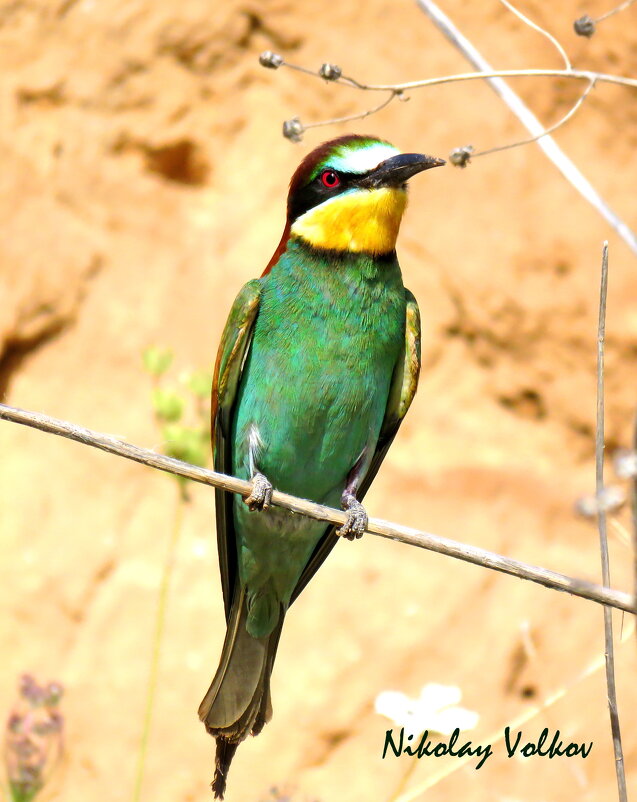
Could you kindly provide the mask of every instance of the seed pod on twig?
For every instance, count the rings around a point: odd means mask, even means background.
[[[264,67],[271,69],[278,69],[283,64],[284,60],[282,56],[271,51],[263,51],[259,57],[259,63]]]
[[[300,120],[297,117],[284,121],[283,128],[283,136],[293,142],[300,142],[302,139],[302,135],[305,129]]]
[[[342,73],[342,69],[338,65],[327,63],[323,63],[319,70],[319,75],[323,78],[328,81],[336,81],[341,77]]]
[[[588,38],[592,37],[596,30],[596,22],[588,15],[583,15],[583,16],[575,20],[573,25],[576,35],[583,36]]]

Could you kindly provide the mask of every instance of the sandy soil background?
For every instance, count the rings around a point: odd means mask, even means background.
[[[386,82],[467,71],[468,66],[412,2],[339,3],[235,0],[214,4],[200,0],[4,0],[0,5],[0,396],[4,402],[44,412],[159,449],[140,353],[150,343],[172,347],[178,368],[210,368],[227,311],[241,284],[261,273],[281,235],[287,180],[301,157],[322,140],[345,131],[379,134],[404,149],[442,155],[469,141],[481,149],[524,137],[522,129],[487,86],[467,83],[422,91],[365,121],[310,131],[300,146],[282,139],[281,122],[297,114],[308,121],[360,111],[376,99],[288,71],[268,72],[258,66],[257,54],[268,47],[305,66],[332,60],[363,81]],[[611,247],[607,360],[607,448],[629,443],[637,388],[637,274],[635,256],[533,145],[476,160],[468,170],[438,169],[415,181],[398,248],[406,280],[422,306],[424,366],[418,398],[367,500],[368,512],[594,581],[600,574],[596,528],[573,514],[574,500],[594,487],[595,345],[600,252],[605,237]],[[387,721],[373,711],[380,691],[393,688],[415,696],[427,681],[459,685],[465,705],[481,715],[472,739],[482,742],[562,687],[565,696],[523,725],[525,739],[558,727],[568,741],[595,743],[588,759],[507,759],[501,744],[481,771],[459,767],[418,799],[515,802],[604,801],[616,798],[603,669],[578,679],[603,651],[602,610],[597,605],[371,536],[339,546],[288,617],[273,679],[274,718],[261,736],[241,746],[231,772],[228,802],[263,800],[272,784],[289,789],[299,801],[391,800],[410,765],[407,758],[380,760]],[[42,800],[131,800],[160,577],[176,505],[175,483],[155,471],[5,422],[0,425],[0,716],[11,707],[18,675],[25,670],[65,683],[66,757]],[[155,802],[202,802],[210,798],[213,746],[195,713],[217,662],[224,629],[209,489],[193,488],[174,569],[143,799]],[[574,120],[556,135],[559,142],[618,213],[636,228],[635,161],[637,110],[634,91],[600,84]],[[567,0],[549,5],[532,0],[521,7],[558,36],[578,66],[630,76],[637,75],[637,9],[610,18],[591,41],[574,36],[572,19],[608,8]],[[561,65],[551,45],[495,2],[475,5],[449,0],[443,7],[493,64],[514,68]],[[637,787],[635,648],[631,639],[618,649],[618,685],[629,786]],[[523,79],[514,86],[547,124],[565,114],[581,86],[564,80]],[[610,527],[613,584],[629,589],[631,551],[616,527]],[[421,760],[404,784],[412,789],[458,761]]]

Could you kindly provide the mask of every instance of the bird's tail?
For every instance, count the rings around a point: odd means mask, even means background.
[[[271,718],[270,678],[285,612],[281,610],[278,623],[270,635],[260,638],[253,638],[246,630],[247,606],[245,590],[238,589],[233,602],[219,666],[210,687],[200,705],[199,716],[209,733],[215,737],[217,743],[214,780],[211,785],[215,798],[223,799],[229,767],[238,746],[251,732],[255,736]]]

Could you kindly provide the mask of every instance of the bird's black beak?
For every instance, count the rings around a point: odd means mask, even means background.
[[[394,187],[400,186],[414,175],[422,171],[446,164],[445,160],[421,154],[406,153],[394,156],[384,161],[371,172],[360,179],[357,184],[363,188],[373,189],[385,186]]]

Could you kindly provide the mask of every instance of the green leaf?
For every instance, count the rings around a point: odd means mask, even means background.
[[[164,440],[164,454],[203,468],[207,463],[209,450],[207,442],[202,436],[201,430],[190,428],[177,424],[164,426],[162,433]]]
[[[155,388],[152,393],[152,401],[154,410],[157,416],[162,420],[169,422],[175,422],[181,419],[184,409],[184,400],[177,394],[174,391],[161,388]]]
[[[11,802],[32,802],[42,787],[41,782],[34,786],[32,783],[22,783],[9,781],[9,786],[11,797]]]
[[[163,349],[156,346],[151,346],[143,351],[142,358],[144,366],[151,375],[157,377],[166,372],[172,363],[173,355],[171,349]]]
[[[212,380],[212,375],[206,371],[194,371],[187,379],[187,385],[196,397],[203,399],[207,399],[211,396]]]

